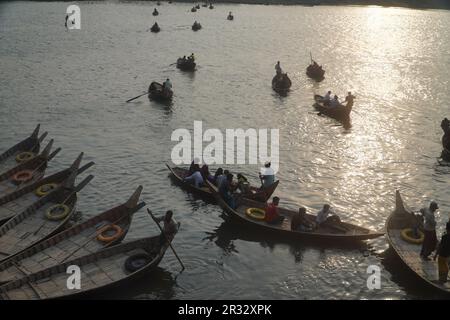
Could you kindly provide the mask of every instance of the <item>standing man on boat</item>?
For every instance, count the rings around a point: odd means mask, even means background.
[[[280,65],[280,61],[277,61],[276,66],[275,64],[275,68],[277,76],[280,76],[282,74],[282,70]]]
[[[170,242],[172,241],[179,228],[179,223],[178,223],[172,218],[174,213],[170,210],[168,210],[165,215],[165,216],[157,218],[154,219],[158,222],[164,221],[163,232],[163,233],[160,238],[161,243],[165,243],[166,239]]]
[[[262,188],[265,188],[272,185],[275,181],[275,173],[273,169],[271,167],[271,162],[266,162],[263,169],[262,167],[259,174],[262,184]]]
[[[350,91],[349,90],[348,94],[345,99],[345,102],[347,102],[347,106],[353,106],[353,101],[354,103],[355,95],[354,97]]]
[[[438,259],[438,265],[439,283],[443,284],[447,282],[449,270],[450,254],[450,222],[447,222],[446,227],[446,232],[443,234],[434,258],[434,260]]]
[[[429,208],[422,208],[420,211],[424,218],[424,239],[420,255],[423,260],[430,260],[429,256],[436,248],[437,243],[436,228],[435,212],[439,207],[435,201],[431,201]]]

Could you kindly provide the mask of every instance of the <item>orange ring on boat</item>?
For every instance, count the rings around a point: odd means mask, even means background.
[[[411,228],[406,228],[401,231],[401,238],[405,241],[414,244],[419,244],[423,243],[424,239],[424,234],[421,230],[417,230],[419,235],[419,238],[414,238],[409,235],[409,233],[413,232],[413,229]]]
[[[265,210],[258,208],[248,208],[245,213],[246,213],[246,215],[253,219],[258,220],[264,220],[265,218]]]
[[[114,241],[120,238],[123,234],[123,229],[119,226],[114,224],[110,224],[110,225],[105,226],[98,231],[97,236],[97,240],[107,243]],[[109,236],[105,235],[104,233],[110,230],[114,230],[115,232],[113,235]]]
[[[42,185],[36,189],[35,194],[40,197],[44,196],[50,193],[51,192],[55,189],[56,189],[58,185],[55,183],[48,183],[50,184],[46,184]]]
[[[35,157],[35,154],[32,152],[21,152],[16,156],[15,160],[20,163],[31,159]]]
[[[26,182],[32,179],[33,175],[33,171],[29,170],[23,170],[16,173],[12,176],[12,180],[17,183],[21,183]]]

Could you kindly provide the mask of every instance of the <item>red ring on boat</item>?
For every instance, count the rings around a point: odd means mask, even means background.
[[[33,171],[29,170],[23,170],[18,172],[12,176],[12,180],[15,182],[20,183],[26,182],[32,179],[33,175]]]

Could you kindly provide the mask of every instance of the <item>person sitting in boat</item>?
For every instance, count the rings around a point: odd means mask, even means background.
[[[188,59],[190,61],[194,62],[195,60],[194,52],[193,54],[192,52]],[[193,23],[196,24],[197,24],[197,22]]]
[[[331,208],[329,204],[325,204],[322,209],[318,212],[316,218],[316,222],[317,226],[319,226],[327,222],[328,219],[332,216],[337,216]]]
[[[195,157],[191,163],[189,169],[189,175],[190,175],[196,171],[200,170],[199,163],[200,163],[200,159],[197,157]]]
[[[347,102],[347,105],[353,105],[353,104],[355,97],[355,95],[354,97],[350,91],[349,90],[348,94],[345,99],[345,102]]]
[[[172,84],[169,78],[167,78],[165,82],[163,84],[163,91],[172,91]]]
[[[241,192],[242,193],[250,193],[250,185],[246,177],[240,173],[238,173],[237,176],[237,183],[238,188]]]
[[[291,221],[291,230],[296,231],[310,232],[310,231],[314,230],[314,223],[308,220],[306,214],[306,208],[302,207],[300,207],[298,213],[294,215]]]
[[[329,91],[324,95],[323,100],[324,105],[329,105],[329,104],[331,101],[331,93],[333,92]]]
[[[197,188],[199,188],[203,186],[204,182],[204,180],[200,171],[200,169],[199,169],[189,176],[184,178],[183,181],[192,184]]]
[[[276,65],[275,66],[276,74],[279,78],[282,74],[282,70],[280,65],[280,61],[277,61]]]
[[[330,102],[330,107],[338,107],[340,104],[339,100],[337,95],[334,95],[333,99]]]
[[[450,222],[447,222],[446,227],[446,232],[442,236],[441,240],[439,243],[438,248],[434,257],[434,260],[438,259],[438,267],[439,283],[444,284],[447,282],[449,270],[450,254]]]
[[[209,180],[207,181],[213,182],[214,177],[210,174],[208,165],[204,164],[201,168],[201,170],[200,171],[204,180]]]
[[[271,162],[267,161],[264,166],[264,168],[261,168],[259,175],[260,178],[262,183],[262,188],[265,188],[271,186],[275,181],[275,173],[273,169],[271,167]]]
[[[226,176],[226,180],[223,182],[219,188],[219,192],[221,196],[227,204],[227,205],[233,209],[236,209],[236,204],[235,200],[232,195],[233,191],[234,192],[235,188],[233,185],[233,175],[229,172]]]
[[[178,231],[180,224],[176,222],[173,218],[173,212],[170,210],[168,210],[165,215],[166,216],[160,217],[155,217],[156,222],[164,222],[163,228],[163,234],[161,234],[160,239],[160,243],[162,244],[166,242],[167,240],[170,242],[172,241],[175,235]]]
[[[266,207],[265,212],[265,222],[269,224],[280,224],[284,221],[285,217],[284,216],[279,214],[278,211],[279,198],[275,196],[272,200],[272,203],[271,203]]]
[[[213,177],[213,179],[212,183],[217,186],[217,182],[219,177],[223,175],[223,170],[222,168],[218,168],[215,173]]]
[[[226,178],[227,176],[230,172],[228,170],[224,170],[223,173],[224,174],[219,175],[216,180],[216,185],[219,189],[222,185],[222,184],[226,182]]]
[[[439,207],[435,201],[431,201],[429,207],[420,209],[420,213],[423,215],[424,221],[423,227],[424,235],[424,239],[422,245],[420,255],[423,260],[430,260],[429,256],[436,248],[437,243],[436,226],[435,213]]]

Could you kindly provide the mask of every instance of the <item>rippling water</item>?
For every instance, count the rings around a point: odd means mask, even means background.
[[[162,213],[171,207],[183,226],[174,244],[188,269],[179,275],[180,268],[174,255],[168,252],[156,274],[123,291],[110,293],[112,298],[161,299],[267,298],[280,299],[390,299],[438,297],[417,282],[390,252],[384,237],[350,248],[335,247],[329,248],[307,243],[285,243],[223,223],[220,209],[190,196],[169,181],[164,163],[170,161],[172,130],[179,128],[193,129],[193,120],[203,120],[204,128],[280,128],[280,186],[276,192],[284,205],[294,208],[300,204],[317,211],[324,202],[331,202],[343,219],[380,230],[393,206],[395,189],[399,187],[412,207],[422,206],[432,198],[440,203],[439,225],[447,221],[450,210],[449,186],[450,167],[440,167],[436,159],[441,153],[439,121],[449,113],[448,93],[450,74],[450,12],[366,7],[329,7],[217,5],[214,10],[203,9],[190,14],[190,4],[161,4],[157,19],[151,15],[155,4],[150,2],[88,2],[81,4],[82,30],[67,32],[64,27],[66,3],[0,3],[0,151],[27,135],[38,122],[64,151],[50,165],[51,172],[64,168],[83,150],[86,161],[93,160],[97,163],[90,171],[96,178],[80,195],[79,209],[88,217],[126,199],[138,184],[144,185],[143,197],[153,212]],[[332,120],[317,116],[311,107],[313,94],[323,94],[328,88],[342,96],[350,89],[356,96],[351,129],[346,130]],[[143,97],[130,104],[124,101],[146,90],[152,80],[162,81],[169,76],[174,84],[175,95],[172,107],[162,106]],[[270,89],[276,60],[291,76],[293,87],[288,96],[282,99]],[[142,209],[135,218],[127,240],[154,234],[158,229]],[[326,68],[326,79],[318,85],[304,76],[310,52]],[[173,65],[177,57],[195,52],[199,68],[192,76],[178,71]],[[371,291],[366,288],[367,266],[373,264],[382,267],[382,289]],[[235,166],[233,170],[241,170],[257,181],[257,166]],[[156,35],[146,30],[156,21],[163,30]],[[198,33],[189,29],[195,19],[204,26]],[[235,21],[226,21],[228,11],[234,11]]]

